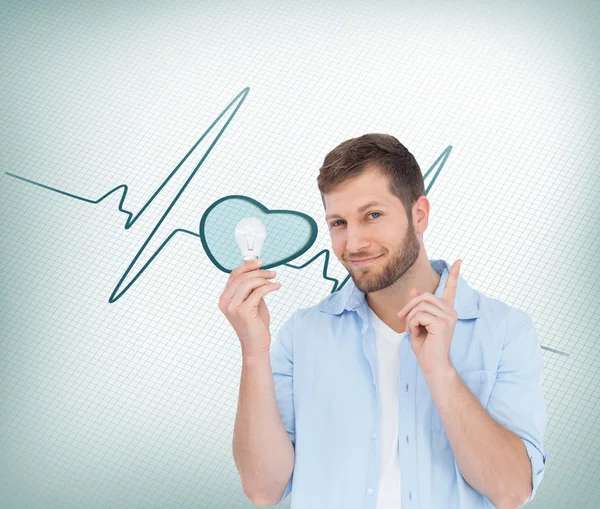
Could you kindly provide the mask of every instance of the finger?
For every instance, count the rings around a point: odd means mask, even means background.
[[[418,312],[426,312],[436,317],[441,318],[445,318],[446,316],[445,310],[444,310],[430,302],[423,301],[413,308],[407,316],[406,321],[407,325]]]
[[[252,260],[246,260],[231,272],[228,279],[228,283],[233,280],[237,278],[237,276],[243,273],[251,270],[255,270],[263,264],[263,259],[254,259]]]
[[[237,289],[240,284],[249,279],[258,277],[265,278],[275,277],[277,272],[270,270],[256,269],[250,271],[241,273],[234,279],[228,283],[223,293],[222,297],[225,302],[231,300]]]
[[[267,278],[276,277],[274,276],[259,277],[255,277],[247,279],[238,283],[237,287],[229,304],[230,306],[237,307],[241,305],[248,297],[253,290],[270,282]]]
[[[267,282],[267,283],[253,290],[250,296],[240,307],[247,308],[251,308],[258,307],[262,298],[268,293],[272,291],[277,290],[281,287],[281,282]]]
[[[426,328],[434,323],[435,317],[426,312],[421,311],[415,314],[407,324],[408,325],[408,329],[413,336],[419,336],[420,330],[419,326],[422,326]]]
[[[403,316],[408,314],[415,306],[424,301],[430,302],[438,307],[443,310],[449,310],[447,303],[443,301],[436,296],[429,292],[424,292],[409,301],[396,315],[401,318]]]
[[[411,288],[409,296],[410,298],[408,302],[405,305],[397,314],[398,317],[401,317],[408,313],[412,307],[422,300],[422,297],[426,292],[422,294],[415,288]]]
[[[461,258],[455,261],[450,269],[446,284],[442,296],[442,300],[443,300],[453,307],[455,299],[457,285],[460,268],[462,262]]]

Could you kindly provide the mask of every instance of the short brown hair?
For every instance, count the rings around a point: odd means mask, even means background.
[[[370,133],[354,138],[348,139],[337,146],[326,155],[323,164],[319,170],[317,181],[324,207],[325,205],[323,194],[328,193],[340,184],[352,178],[360,175],[368,165],[376,165],[381,172],[389,177],[390,183],[389,188],[390,192],[399,198],[404,205],[409,221],[412,219],[411,210],[414,203],[420,196],[425,194],[423,175],[415,158],[394,136],[388,134]]]

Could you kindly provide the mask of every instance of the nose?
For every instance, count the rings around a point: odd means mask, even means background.
[[[355,257],[359,252],[369,248],[370,244],[371,244],[363,230],[358,226],[348,227],[347,225],[346,232],[346,250],[349,252],[354,254]]]

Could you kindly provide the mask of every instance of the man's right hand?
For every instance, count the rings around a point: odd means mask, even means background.
[[[267,280],[277,274],[273,271],[263,270],[258,268],[263,264],[261,259],[245,261],[231,272],[224,290],[219,299],[219,308],[225,315],[237,334],[241,344],[243,356],[252,356],[266,354],[270,351],[270,316],[263,298],[267,293],[280,288],[281,283],[275,283]]]

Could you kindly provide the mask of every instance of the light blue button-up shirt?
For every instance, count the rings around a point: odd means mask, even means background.
[[[375,509],[378,495],[380,455],[380,411],[378,399],[377,355],[365,296],[350,279],[340,290],[329,295],[316,305],[295,311],[278,331],[270,353],[277,403],[282,420],[295,449],[294,470],[281,500],[292,492],[291,509]],[[526,448],[532,467],[532,499],[543,477],[546,460],[543,443],[546,421],[546,408],[540,384],[543,360],[534,325],[527,313],[475,291],[459,274],[454,306],[458,316],[450,351],[450,360],[461,378],[493,419],[520,437]],[[403,509],[458,509],[493,508],[493,504],[468,484],[461,474],[427,384],[406,335],[401,341],[398,414],[399,450]],[[442,276],[434,295],[441,298],[451,266],[444,260],[430,260],[431,267]]]

